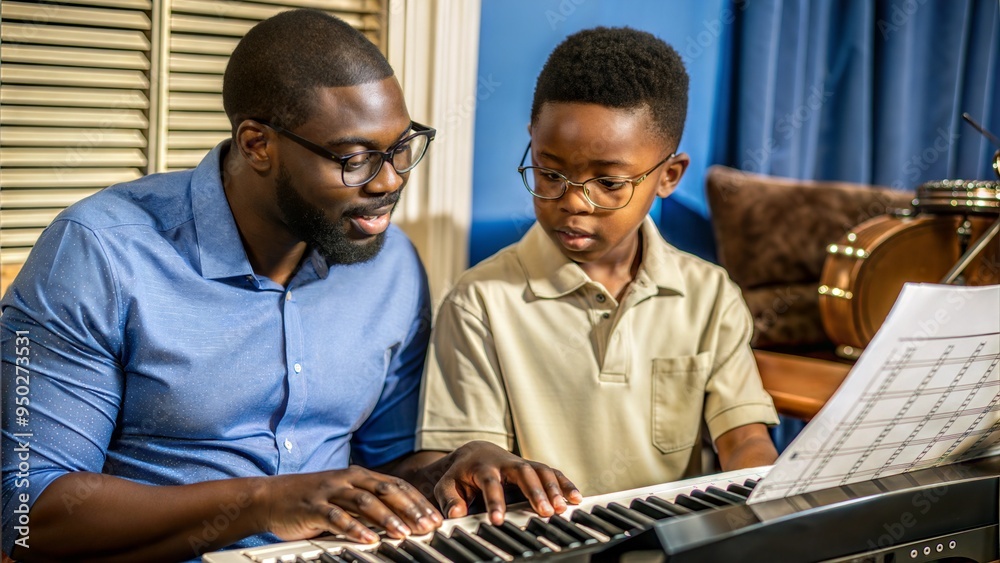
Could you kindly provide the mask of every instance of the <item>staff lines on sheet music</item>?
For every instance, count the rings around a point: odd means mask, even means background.
[[[922,438],[918,438],[907,441],[908,440],[885,441],[873,449],[876,451],[884,451],[893,450],[901,446],[919,446],[927,444],[933,444],[937,438],[932,436]],[[959,439],[963,440],[969,437],[986,434],[987,435],[991,432],[990,428],[985,428],[968,431],[958,432],[942,435],[941,438],[948,439]],[[872,447],[868,444],[863,444],[852,447],[842,447],[839,453],[844,456],[851,455],[857,455],[865,452]],[[823,458],[824,454],[818,452],[814,454],[800,453],[796,459],[806,460]],[[1000,406],[995,406],[983,409],[987,412],[1000,412]]]
[[[943,336],[939,335],[934,336],[906,337],[901,337],[897,340],[900,342],[913,342],[937,340],[951,340],[967,338],[980,338],[1000,335],[1000,332],[992,332],[980,333],[974,334],[952,335],[947,335]]]
[[[991,404],[985,406],[966,408],[959,410],[951,411],[947,410],[928,417],[927,418],[933,421],[948,420],[954,415],[961,416],[975,416],[983,413],[1000,412],[1000,406]],[[873,428],[880,428],[885,425],[888,419],[878,419],[865,422],[857,426],[858,430],[865,430]],[[924,419],[926,415],[914,414],[900,419],[899,424],[904,425],[916,424]]]
[[[858,416],[851,417],[849,426],[840,433],[832,433],[825,441],[820,451],[824,452],[817,464],[813,459],[807,464],[805,473],[811,469],[809,476],[799,482],[796,494],[803,493],[835,456],[839,455],[840,449],[861,422],[876,405],[876,400],[860,401],[861,411]],[[896,349],[893,349],[880,368],[879,372],[890,371],[881,382],[874,396],[878,397],[888,388],[903,369],[904,362],[898,362],[893,365],[889,363],[896,355]],[[916,349],[911,345],[906,347],[903,357],[907,359],[913,355]],[[874,378],[866,384],[865,395],[869,395],[868,391],[878,378]],[[836,436],[836,441],[831,447],[827,447],[830,439]]]
[[[908,369],[919,370],[923,368],[932,367],[938,363],[938,359],[918,359],[908,362],[904,367]],[[959,365],[964,365],[967,359],[960,356],[959,357],[951,358],[945,360],[942,366]],[[1000,358],[1000,352],[982,355],[976,361],[987,362]]]
[[[980,342],[976,348],[963,364],[961,368],[952,380],[950,385],[944,392],[939,394],[935,403],[931,408],[926,416],[914,426],[907,438],[896,448],[883,466],[892,466],[901,453],[911,444],[930,421],[930,417],[937,413],[959,383],[964,380],[966,374],[986,345],[986,342]],[[953,416],[941,427],[938,436],[943,435],[960,415],[961,408],[953,411]],[[936,440],[927,443],[921,453],[910,463],[911,468],[924,457]],[[967,405],[977,393],[980,387],[978,386],[967,395],[962,405]],[[905,406],[907,410],[919,397],[920,389]],[[988,369],[986,374],[979,381],[980,385],[984,382],[992,370]],[[884,470],[878,470],[873,477],[878,478]],[[959,441],[964,441],[968,433],[962,437]],[[927,377],[932,379],[936,372],[931,374]],[[969,428],[974,430],[975,424]]]
[[[942,438],[947,430],[962,416],[965,410],[979,391],[983,389],[999,363],[1000,359],[994,359],[980,379],[976,389],[967,394],[959,408],[954,411],[953,415],[939,431],[938,439]],[[976,429],[986,416],[997,404],[1000,393],[994,393],[989,406],[989,410],[984,409],[969,427],[971,429]],[[959,440],[954,440],[945,453],[937,459],[935,463],[942,461],[960,445],[966,438]],[[933,444],[927,444],[924,449],[911,464],[911,468],[931,450]],[[962,379],[966,370],[956,376],[956,382]],[[982,342],[977,349],[977,354],[985,346],[986,342]]]
[[[875,439],[858,458],[850,470],[844,476],[841,484],[845,484],[852,478],[854,474],[889,434],[898,422],[919,398],[921,393],[930,383],[947,358],[954,349],[954,345],[948,345],[940,357],[938,362],[927,372],[915,391],[908,396],[903,406],[893,416]],[[890,458],[889,462],[894,461]],[[873,401],[877,400],[876,396]]]
[[[981,384],[977,382],[969,383],[963,383],[954,387],[952,391],[959,392],[972,389],[987,389],[992,387],[996,387],[1000,388],[1000,379],[990,381],[986,381]],[[882,395],[881,399],[898,399],[906,396],[914,391],[905,389],[896,391],[888,391]],[[936,386],[925,388],[923,395],[935,396],[939,393],[943,393],[953,387],[949,386]],[[987,375],[1000,360],[1000,358],[996,358],[990,365],[986,366],[985,371]],[[873,398],[863,393],[860,398],[866,400]],[[843,426],[842,424],[837,426]]]

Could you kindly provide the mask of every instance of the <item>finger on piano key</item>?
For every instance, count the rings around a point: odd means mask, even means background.
[[[514,557],[529,557],[535,554],[531,549],[498,530],[497,528],[490,524],[483,522],[478,528],[476,534],[485,541],[506,553]]]
[[[581,541],[561,530],[554,525],[547,522],[538,517],[532,517],[529,521],[526,527],[527,531],[541,537],[544,537],[561,548],[566,549],[570,549],[578,547],[582,545]]]
[[[683,506],[692,510],[696,511],[711,510],[717,507],[713,504],[701,500],[685,494],[676,495],[674,502],[679,505]]]
[[[572,521],[592,529],[612,539],[616,539],[625,537],[625,530],[615,525],[597,517],[583,510],[575,510],[571,516]]]
[[[588,532],[571,521],[566,519],[559,515],[555,515],[549,518],[548,523],[553,526],[580,541],[585,545],[599,543],[599,539]]]
[[[636,511],[646,515],[655,520],[661,520],[676,516],[676,514],[667,511],[643,499],[636,498],[632,500],[629,507]]]
[[[460,527],[455,527],[451,533],[451,538],[459,542],[476,555],[480,561],[495,563],[504,563],[506,560],[481,541]]]
[[[746,498],[740,495],[722,489],[714,485],[710,485],[704,490],[708,493],[724,499],[728,500],[733,504],[746,504]]]
[[[416,563],[416,559],[413,556],[406,552],[398,549],[395,546],[388,542],[382,541],[377,549],[377,552],[382,558],[387,559],[395,563]]]
[[[677,516],[689,514],[693,513],[695,511],[675,503],[667,501],[658,497],[652,496],[645,499],[648,502],[660,508]]]
[[[553,550],[539,541],[536,537],[516,526],[509,521],[504,521],[499,527],[500,530],[508,535],[513,539],[524,545],[536,553],[551,553]]]
[[[609,510],[618,514],[638,524],[638,528],[646,528],[655,524],[656,520],[638,511],[632,509],[616,502],[611,502],[606,506]]]
[[[456,563],[477,563],[479,558],[456,540],[447,537],[440,533],[440,531],[435,531],[430,542],[430,546],[448,559]]]

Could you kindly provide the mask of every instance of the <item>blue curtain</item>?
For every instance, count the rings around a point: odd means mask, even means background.
[[[871,2],[867,0],[755,0],[739,12],[735,27],[732,118],[717,137],[723,148],[719,162],[749,171],[800,178],[842,180],[911,189],[926,181],[949,178],[993,178],[990,165],[995,148],[960,118],[964,111],[996,133],[1000,130],[1000,4],[995,0],[900,0]]]
[[[960,117],[964,111],[996,134],[1000,134],[1000,4],[995,0],[902,0],[871,2],[867,0],[757,0],[741,4],[733,31],[731,101],[717,109],[715,161],[751,172],[799,178],[848,181],[911,189],[926,181],[949,178],[993,179],[991,165],[994,148]],[[783,416],[782,424],[771,431],[779,450],[784,449],[805,424]]]

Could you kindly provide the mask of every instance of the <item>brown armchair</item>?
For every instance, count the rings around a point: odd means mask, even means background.
[[[834,345],[824,331],[818,303],[818,287],[828,245],[838,241],[857,224],[895,208],[909,208],[914,193],[861,184],[788,179],[749,173],[722,166],[712,166],[706,175],[706,188],[719,262],[741,289],[754,318],[754,338],[752,343],[764,383],[782,414],[809,419],[832,393],[849,370],[851,364],[836,357]]]

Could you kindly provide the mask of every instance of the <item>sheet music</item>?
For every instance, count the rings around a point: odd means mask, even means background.
[[[834,396],[786,449],[750,497],[750,504],[959,461],[1000,454],[1000,286],[968,287],[926,284],[906,284],[888,317]]]

